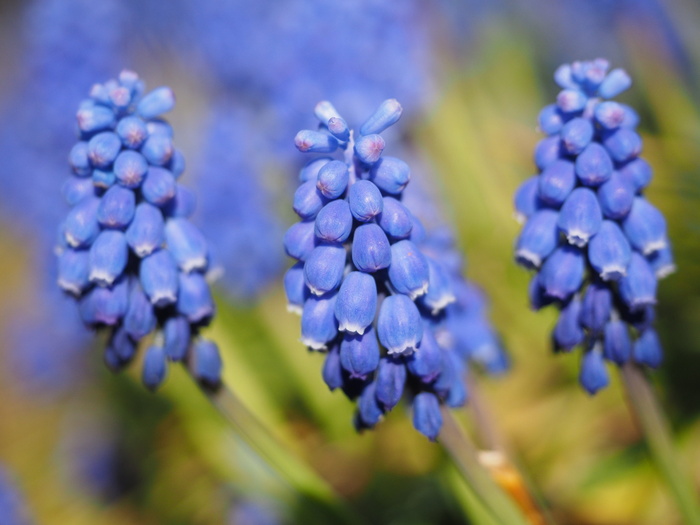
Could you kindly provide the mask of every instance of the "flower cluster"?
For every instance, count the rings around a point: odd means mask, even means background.
[[[386,144],[380,133],[399,120],[403,109],[395,99],[384,101],[361,127],[357,136],[329,102],[320,102],[314,111],[321,124],[318,131],[302,130],[294,140],[301,152],[322,153],[344,152],[342,160],[324,156],[310,161],[300,172],[301,184],[295,193],[293,208],[302,220],[290,227],[285,237],[286,253],[299,261],[285,274],[285,286],[290,310],[301,314],[301,341],[311,349],[327,351],[322,377],[331,389],[341,388],[350,399],[359,398],[355,421],[358,429],[375,427],[385,413],[395,407],[406,391],[412,402],[414,428],[434,440],[442,425],[440,403],[453,407],[464,404],[467,396],[463,373],[466,366],[455,349],[456,340],[441,336],[446,308],[456,300],[450,268],[439,257],[440,250],[427,250],[420,247],[428,242],[422,225],[401,202],[401,195],[410,178],[409,166],[398,158],[382,155]]]
[[[555,73],[555,80],[563,88],[557,97],[557,102],[544,108],[539,116],[540,129],[549,136],[538,143],[534,159],[541,173],[524,182],[516,193],[515,204],[519,216],[526,221],[516,244],[516,260],[522,265],[537,271],[530,285],[530,301],[535,310],[554,302],[562,310],[552,335],[556,350],[568,351],[581,344],[586,346],[579,381],[588,392],[594,393],[608,384],[608,376],[604,359],[621,366],[629,360],[652,367],[660,365],[662,352],[653,324],[657,281],[674,270],[664,216],[642,195],[652,176],[650,165],[640,157],[642,142],[635,129],[640,119],[631,107],[609,100],[632,85],[629,77],[621,68],[609,71],[606,59],[562,65]]]
[[[72,209],[60,227],[58,284],[66,292],[76,297],[83,322],[90,327],[108,327],[110,335],[104,358],[111,369],[120,369],[134,358],[138,342],[155,331],[155,337],[144,358],[143,382],[150,389],[156,389],[166,377],[167,361],[188,361],[193,375],[205,385],[216,387],[219,383],[222,364],[216,344],[198,337],[199,329],[212,319],[215,308],[205,275],[208,265],[207,244],[199,230],[187,220],[194,210],[195,196],[177,181],[185,168],[182,154],[172,146],[172,127],[159,116],[174,107],[174,95],[168,87],[161,87],[143,96],[144,85],[135,73],[124,70],[117,79],[93,86],[89,98],[81,104],[76,118],[81,139],[70,152],[69,161],[74,174],[64,183],[63,194]]]

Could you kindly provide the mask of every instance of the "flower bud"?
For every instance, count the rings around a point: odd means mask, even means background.
[[[346,260],[346,250],[342,245],[332,244],[321,244],[314,249],[305,262],[304,267],[304,274],[305,282],[313,295],[322,295],[326,293],[337,289],[340,285],[342,281]]]
[[[400,119],[402,112],[402,107],[396,99],[389,99],[384,101],[366,121],[360,128],[360,134],[364,136],[374,134],[380,133],[395,123]]]
[[[389,279],[395,290],[399,293],[406,294],[413,300],[427,292],[429,283],[429,270],[428,263],[425,257],[414,243],[408,240],[403,240],[396,243],[391,246],[391,262],[388,272]]]
[[[375,332],[371,325],[361,334],[357,334],[346,332],[340,345],[340,361],[343,368],[349,373],[351,378],[364,379],[378,368],[380,357],[380,351]]]
[[[383,211],[383,201],[381,193],[375,184],[370,181],[364,180],[360,180],[351,186],[348,195],[348,200],[353,217],[359,221],[366,222],[371,220]]]
[[[429,392],[421,392],[413,399],[413,422],[414,428],[427,437],[430,441],[435,441],[437,438],[443,423],[438,400],[436,396]]]
[[[375,280],[371,275],[358,271],[354,271],[347,274],[340,287],[335,306],[335,316],[339,322],[339,331],[353,332],[361,335],[370,327],[375,316],[377,304],[377,292]]]
[[[377,329],[380,342],[387,350],[389,354],[411,353],[419,346],[423,333],[423,328],[419,312],[415,304],[407,296],[399,294],[386,297],[380,306],[377,324]]]
[[[381,269],[389,267],[392,259],[392,254],[389,242],[385,234],[377,224],[372,223],[359,226],[355,231],[352,246],[352,261],[356,268],[361,271],[371,273]]]

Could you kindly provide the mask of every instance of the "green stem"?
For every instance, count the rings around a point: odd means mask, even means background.
[[[506,463],[515,471],[522,482],[522,487],[527,495],[532,506],[531,512],[536,512],[541,523],[545,523],[549,525],[556,525],[554,518],[549,511],[541,493],[537,491],[530,477],[525,475],[525,470],[514,459],[514,454],[508,446],[507,440],[494,420],[493,413],[481,392],[477,380],[471,372],[466,372],[465,379],[470,396],[469,406],[473,415],[476,429],[477,441],[488,450],[499,452]]]
[[[652,457],[657,467],[674,497],[687,525],[700,525],[700,509],[697,493],[693,488],[689,480],[679,466],[675,456],[672,440],[668,426],[652,388],[642,370],[635,364],[630,362],[621,367],[621,374],[626,391],[630,407],[646,439]]]
[[[528,521],[523,515],[508,495],[507,496],[478,462],[476,449],[467,436],[462,430],[449,409],[443,408],[442,412],[443,418],[443,427],[440,433],[439,440],[452,458],[466,482],[497,521],[503,525],[528,525]]]
[[[334,512],[333,523],[353,524],[367,523],[364,519],[360,518],[339,495],[302,460],[270,432],[225,384],[216,390],[202,387],[199,388],[249,446],[294,489]]]

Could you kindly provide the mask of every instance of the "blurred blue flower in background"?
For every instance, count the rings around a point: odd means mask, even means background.
[[[37,392],[43,389],[50,393],[70,388],[78,378],[87,379],[83,350],[88,339],[77,317],[66,307],[66,298],[57,293],[53,282],[56,274],[55,259],[46,252],[53,248],[57,228],[63,213],[62,207],[55,204],[62,185],[61,170],[72,142],[74,109],[94,80],[105,75],[123,62],[125,38],[122,28],[125,21],[124,7],[117,1],[92,2],[85,0],[37,0],[26,5],[23,14],[22,68],[11,86],[11,93],[0,110],[6,122],[14,122],[14,126],[3,126],[0,132],[0,154],[4,160],[0,168],[0,215],[16,234],[29,241],[24,246],[31,251],[33,274],[31,306],[18,305],[16,314],[5,320],[11,351],[12,366],[20,376],[19,383]]]
[[[33,522],[28,515],[24,500],[15,486],[9,472],[4,466],[0,464],[0,516],[2,525],[29,525]]]

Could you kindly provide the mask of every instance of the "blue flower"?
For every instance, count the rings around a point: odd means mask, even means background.
[[[643,192],[651,180],[651,168],[639,155],[642,148],[641,138],[635,130],[639,120],[632,109],[609,99],[630,88],[631,78],[621,69],[610,71],[605,59],[563,65],[555,72],[555,80],[562,89],[555,104],[545,107],[539,115],[540,128],[550,136],[537,147],[535,158],[541,174],[526,181],[516,193],[516,211],[525,223],[516,248],[516,261],[527,268],[539,270],[532,281],[530,296],[534,308],[556,303],[561,312],[552,336],[555,349],[568,351],[582,344],[586,349],[582,360],[580,384],[592,395],[609,382],[605,360],[621,366],[629,360],[655,368],[662,360],[661,346],[653,326],[657,281],[675,269],[662,213],[646,200]],[[554,231],[546,218],[557,222]]]
[[[461,294],[457,288],[466,284],[448,262],[455,259],[453,243],[439,249],[429,244],[422,225],[400,199],[411,177],[408,165],[401,159],[381,156],[386,143],[379,133],[397,122],[403,110],[395,99],[383,102],[357,132],[352,130],[329,102],[318,103],[315,112],[321,123],[319,131],[303,130],[294,139],[299,151],[323,153],[339,152],[340,160],[328,156],[312,159],[301,171],[293,206],[301,221],[290,227],[285,238],[286,253],[298,261],[285,275],[285,287],[290,311],[301,312],[301,340],[308,348],[326,352],[322,377],[331,390],[339,388],[351,399],[358,399],[354,425],[359,429],[372,428],[405,396],[413,403],[414,427],[430,439],[436,439],[441,426],[440,403],[456,408],[466,401],[463,359],[468,357],[497,372],[507,366],[495,337],[470,289]],[[467,321],[472,321],[474,338],[462,330]]]
[[[144,85],[133,72],[123,71],[117,79],[93,87],[90,97],[81,104],[78,117],[81,143],[87,142],[87,163],[75,161],[81,148],[73,149],[72,162],[81,166],[69,177],[92,181],[92,189],[79,198],[71,199],[73,206],[60,233],[58,285],[79,302],[82,320],[88,327],[108,330],[109,342],[105,351],[105,361],[112,370],[119,370],[134,358],[139,343],[151,333],[156,333],[145,355],[142,376],[146,388],[156,390],[166,378],[169,361],[188,361],[194,377],[208,387],[215,388],[219,385],[222,365],[216,345],[201,338],[199,331],[213,319],[215,309],[205,274],[209,267],[208,246],[201,232],[186,218],[193,205],[188,192],[176,180],[182,170],[182,159],[172,145],[170,127],[160,116],[174,107],[174,97],[169,88],[162,87],[144,95]],[[95,177],[95,171],[118,171],[108,190]],[[84,125],[86,110],[101,115],[100,119],[91,118],[89,127]]]

